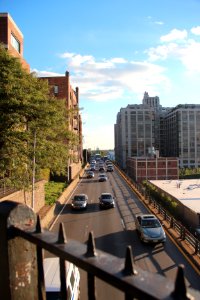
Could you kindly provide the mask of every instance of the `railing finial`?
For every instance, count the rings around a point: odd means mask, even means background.
[[[64,227],[63,223],[60,223],[59,228],[58,238],[57,242],[58,244],[62,244],[67,243],[67,240]]]
[[[138,272],[134,267],[133,254],[132,256],[131,246],[128,246],[126,251],[125,266],[123,272],[127,275],[137,275]]]
[[[175,299],[187,300],[191,300],[192,299],[189,294],[188,296],[187,289],[184,276],[184,266],[179,264],[178,269],[175,282],[175,287],[173,292],[172,293],[172,297]]]
[[[86,256],[92,257],[98,255],[96,254],[95,243],[93,233],[94,232],[90,232],[89,235],[87,243],[87,249]]]
[[[37,219],[36,224],[35,233],[42,233],[42,229],[40,220],[40,216],[38,215],[37,214]]]

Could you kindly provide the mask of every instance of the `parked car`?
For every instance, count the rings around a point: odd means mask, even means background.
[[[166,235],[162,225],[156,216],[151,214],[137,214],[136,217],[136,222],[135,220],[136,228],[137,230],[141,241],[143,242],[150,243],[155,243],[162,242],[162,243],[166,241]]]
[[[98,180],[100,181],[98,182],[102,182],[107,181],[108,178],[107,178],[106,174],[99,174]]]
[[[115,199],[112,195],[111,193],[102,193],[100,197],[99,198],[99,206],[101,209],[110,208],[114,208],[115,206]]]
[[[45,258],[44,261],[44,275],[45,279],[46,299],[48,300],[57,299],[61,299],[60,290],[60,275],[59,258],[57,257],[52,257],[50,258]],[[73,300],[71,299],[76,300],[80,299],[80,274],[78,268],[73,264],[67,261],[65,262],[66,266],[66,286],[68,293],[68,299]]]
[[[74,209],[80,210],[81,209],[86,209],[88,204],[88,196],[85,194],[78,194],[74,195],[74,196],[71,203],[71,208]]]
[[[89,170],[87,173],[87,178],[94,178],[94,171]]]

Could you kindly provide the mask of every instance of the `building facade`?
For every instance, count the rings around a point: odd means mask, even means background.
[[[165,108],[160,105],[158,97],[150,97],[146,91],[143,100],[143,104],[139,105],[129,105],[125,108],[121,108],[119,113],[117,115],[117,120],[115,126],[115,154],[116,160],[120,167],[127,170],[127,159],[130,157],[149,157],[149,149],[154,149],[158,152],[160,157],[177,157],[179,161],[179,167],[181,168],[185,167],[194,168],[200,167],[200,105],[188,104],[178,106],[170,108]]]
[[[159,117],[162,111],[162,107],[160,105],[158,97],[149,97],[147,92],[145,92],[143,100],[143,104],[139,105],[137,104],[129,105],[125,108],[121,108],[119,113],[117,115],[117,121],[115,125],[115,158],[119,165],[122,169],[126,169],[126,162],[128,157],[135,157],[148,156],[149,152],[149,149],[159,149],[160,145],[160,140],[159,136],[160,128],[160,119]]]
[[[175,157],[141,157],[129,157],[127,160],[127,174],[133,179],[137,182],[141,182],[144,180],[175,180],[179,178],[179,172],[178,159]]]
[[[83,159],[82,138],[82,121],[81,116],[79,110],[79,90],[77,86],[74,91],[70,83],[70,75],[68,71],[66,71],[65,76],[47,77],[40,77],[41,80],[47,80],[50,88],[51,94],[55,96],[58,100],[61,99],[66,99],[66,110],[74,110],[73,114],[69,118],[69,131],[73,132],[77,137],[78,141],[78,145],[73,147],[73,149],[70,149],[70,157],[68,163],[68,176],[69,180],[73,179],[79,171],[80,171]]]
[[[165,150],[164,155],[175,156],[179,158],[179,164],[180,168],[188,167],[191,168],[195,168],[200,167],[200,105],[186,104],[180,104],[169,111],[165,116],[164,120],[165,142]]]
[[[0,41],[9,52],[11,55],[19,59],[24,69],[30,72],[30,67],[29,65],[23,57],[24,47],[24,40],[23,35],[20,30],[11,17],[8,13],[0,13]]]

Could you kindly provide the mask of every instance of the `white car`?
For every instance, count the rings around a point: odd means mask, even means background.
[[[136,217],[135,224],[141,241],[147,243],[156,243],[160,242],[164,243],[166,240],[166,235],[162,225],[156,216],[152,214],[137,214]]]
[[[45,286],[47,299],[60,299],[60,273],[59,258],[57,257],[53,257],[49,258],[45,258],[43,263],[44,269]],[[80,274],[78,269],[74,264],[67,261],[65,261],[66,267],[66,286],[68,293],[68,300],[76,300],[80,299]]]
[[[88,202],[88,196],[85,194],[78,194],[74,195],[74,196],[71,203],[71,208],[74,209],[78,210],[85,209],[87,208]]]

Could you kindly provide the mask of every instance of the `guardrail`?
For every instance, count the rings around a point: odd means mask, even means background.
[[[151,196],[146,193],[141,185],[135,182],[123,171],[116,166],[119,172],[133,190],[148,207],[156,213],[158,217],[169,224],[169,229],[173,229],[178,235],[181,241],[186,241],[189,245],[189,247],[193,250],[189,252],[188,252],[184,246],[183,248],[183,244],[180,244],[184,251],[186,251],[192,261],[199,267],[200,267],[200,263],[195,258],[194,260],[194,255],[198,256],[199,260],[200,258],[200,240],[197,238],[190,232],[171,215]]]
[[[136,299],[140,300],[157,299],[163,299],[167,300],[176,299],[182,300],[195,299],[200,299],[200,291],[195,290],[187,287],[184,278],[184,268],[179,265],[176,278],[174,282],[163,276],[145,271],[135,266],[130,246],[127,247],[124,260],[99,250],[95,246],[95,240],[92,233],[90,233],[86,244],[81,243],[73,240],[67,240],[63,225],[60,224],[58,235],[47,230],[41,228],[39,217],[35,214],[31,208],[25,205],[10,201],[4,201],[0,203],[0,232],[1,236],[0,251],[0,298],[4,300],[33,299],[46,300],[45,281],[43,267],[43,249],[60,258],[60,276],[61,284],[60,299],[67,300],[66,277],[64,265],[66,260],[71,262],[81,269],[87,271],[88,300],[93,300],[98,299],[96,292],[96,278],[98,278],[123,292],[126,300]]]

